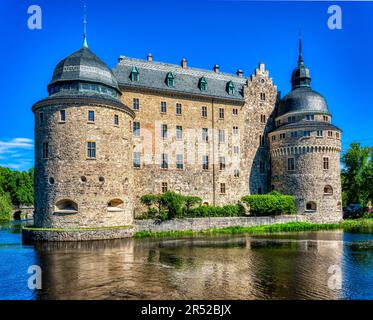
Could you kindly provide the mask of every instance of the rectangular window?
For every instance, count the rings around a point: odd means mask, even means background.
[[[88,122],[94,122],[95,120],[95,115],[94,111],[88,111]]]
[[[225,194],[226,192],[226,184],[225,183],[221,183],[220,186],[220,192],[221,194]]]
[[[219,143],[224,144],[225,142],[225,130],[219,130]]]
[[[260,135],[259,136],[259,144],[260,146],[264,146],[265,140],[264,136]]]
[[[272,141],[276,141],[276,136],[274,134],[272,137]]]
[[[207,107],[206,106],[202,106],[201,113],[201,117],[207,117]]]
[[[133,98],[133,110],[138,111],[140,107],[139,100],[138,98]]]
[[[96,143],[94,142],[87,142],[87,155],[88,159],[92,159],[96,158]]]
[[[237,126],[234,126],[233,129],[233,133],[234,135],[238,135],[238,132],[239,130]]]
[[[333,137],[333,132],[332,131],[328,131],[328,137]]]
[[[327,122],[329,122],[329,117],[327,116],[323,116],[323,120]]]
[[[115,126],[119,126],[119,116],[118,115],[114,115],[114,124]]]
[[[166,154],[162,153],[161,156],[161,168],[164,169],[168,169],[168,154]]]
[[[234,177],[237,178],[238,178],[240,174],[238,169],[234,169]]]
[[[161,127],[161,138],[163,139],[167,139],[168,135],[168,129],[166,124],[162,124]]]
[[[295,159],[293,158],[288,158],[288,171],[294,171],[295,169]]]
[[[162,193],[166,193],[168,190],[168,186],[167,182],[162,182]]]
[[[303,136],[306,137],[310,137],[311,133],[310,131],[304,131]]]
[[[280,140],[285,139],[286,135],[285,133],[281,133],[280,136]]]
[[[224,108],[219,108],[219,119],[224,119]]]
[[[281,124],[281,120],[277,120],[277,126],[280,126]]]
[[[66,114],[65,110],[60,110],[60,122],[65,122],[66,120]]]
[[[166,113],[167,111],[167,106],[166,102],[162,101],[161,104],[161,113]]]
[[[259,162],[260,166],[260,172],[261,174],[265,173],[265,162],[263,161],[261,161]]]
[[[182,126],[178,126],[180,125],[176,126],[176,139],[178,140],[182,140],[183,131],[182,130]]]
[[[137,137],[141,136],[140,135],[140,130],[141,130],[140,126],[140,122],[133,122],[133,135]]]
[[[295,116],[290,116],[292,117],[288,117],[288,123],[294,123],[295,121]]]
[[[340,137],[340,135],[337,131],[336,133],[336,138],[339,139]]]
[[[43,159],[48,159],[49,157],[49,146],[48,142],[44,142],[43,145],[42,153]]]
[[[239,115],[238,114],[238,109],[237,108],[233,108],[232,114],[235,116]]]
[[[297,138],[297,131],[293,131],[295,132],[291,132],[291,138]]]
[[[202,128],[202,129],[201,133],[202,141],[207,142],[208,142],[208,128]]]
[[[136,168],[140,168],[141,166],[141,153],[139,152],[134,152],[133,157],[133,167]]]
[[[261,122],[262,123],[266,123],[266,115],[262,115],[260,116]]]
[[[220,171],[224,171],[226,167],[225,157],[224,156],[220,156],[222,157],[219,157],[219,169]]]
[[[323,157],[323,169],[325,170],[329,170],[329,158],[327,157]]]
[[[183,170],[183,155],[181,154],[177,154],[176,157],[176,168],[179,170]]]
[[[317,137],[322,137],[323,135],[323,131],[321,130],[317,130]]]
[[[304,118],[308,121],[314,121],[314,115],[306,115],[306,118]]]
[[[39,123],[41,126],[44,122],[44,114],[45,113],[41,112],[39,114]]]
[[[234,146],[233,148],[234,154],[238,154],[239,152],[239,146]]]
[[[176,115],[181,115],[182,113],[182,105],[179,103],[177,103],[176,106]]]
[[[207,155],[206,155],[202,157],[202,166],[203,170],[208,170],[209,168],[209,159]]]

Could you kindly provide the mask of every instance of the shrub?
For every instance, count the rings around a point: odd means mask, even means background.
[[[189,211],[188,217],[228,217],[243,216],[245,213],[243,206],[241,204],[237,204],[235,205],[226,205],[222,207],[216,206],[201,206],[193,209]]]
[[[292,214],[296,213],[295,199],[291,196],[287,195],[282,195],[276,191],[270,193],[265,195],[255,195],[243,196],[242,201],[250,207],[250,213],[254,215],[262,216],[280,214]]]

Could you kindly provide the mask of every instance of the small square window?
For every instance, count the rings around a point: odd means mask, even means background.
[[[233,108],[232,113],[235,117],[236,116],[238,115],[238,109],[237,108]]]
[[[162,193],[164,193],[168,192],[168,186],[167,182],[162,182]]]

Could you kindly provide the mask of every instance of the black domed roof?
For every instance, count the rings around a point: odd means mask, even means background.
[[[96,83],[105,85],[111,87],[119,92],[118,84],[115,77],[108,66],[90,50],[87,46],[83,46],[82,48],[59,62],[54,71],[52,79],[49,85],[55,84],[59,82],[78,81]]]
[[[330,114],[326,101],[322,95],[308,87],[300,87],[293,90],[280,101],[278,108],[277,116],[283,115],[287,113],[303,113],[305,112]]]
[[[277,116],[281,116],[288,113],[303,113],[307,112],[312,113],[319,113],[330,114],[325,98],[321,94],[311,89],[311,78],[309,69],[304,64],[302,52],[302,44],[300,38],[299,45],[299,53],[298,64],[292,73],[291,81],[292,85],[292,91],[283,98],[281,100],[278,105]]]

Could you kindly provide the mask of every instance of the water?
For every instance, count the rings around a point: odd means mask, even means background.
[[[32,245],[22,245],[19,222],[2,226],[0,232],[0,299],[7,299],[373,299],[373,234],[353,234],[340,231],[314,232],[256,236],[208,236],[180,239],[129,239],[109,241],[70,243],[47,243]],[[29,276],[27,272],[29,265],[38,265],[42,267],[43,273],[42,281],[43,289],[39,291],[28,290],[27,281]],[[328,270],[332,265],[341,270],[342,288],[336,287]]]

